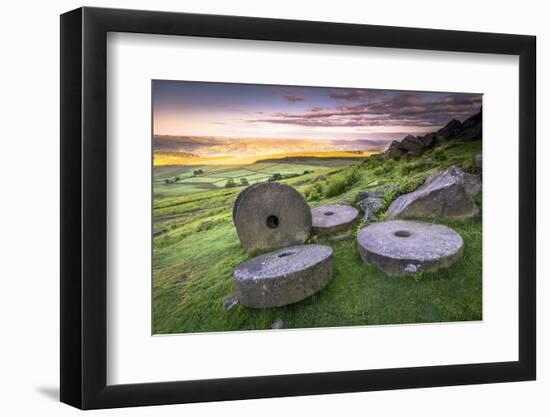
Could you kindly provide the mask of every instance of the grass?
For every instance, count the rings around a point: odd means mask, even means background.
[[[212,189],[224,188],[227,181],[231,179],[239,184],[243,177],[250,184],[268,180],[273,174],[290,175],[301,175],[305,172],[317,172],[325,170],[337,163],[337,166],[345,166],[354,163],[357,158],[352,159],[348,158],[346,163],[343,158],[336,159],[326,158],[326,166],[321,166],[317,163],[300,163],[293,159],[282,162],[275,161],[271,163],[262,162],[240,165],[206,165],[184,166],[155,166],[153,178],[154,196],[156,200],[200,192]],[[197,175],[193,173],[200,169],[204,173]],[[302,158],[299,160],[310,161],[314,158]]]
[[[454,228],[465,240],[464,256],[451,267],[434,273],[416,274],[413,279],[390,277],[361,261],[354,236],[336,242],[327,237],[319,241],[334,248],[334,277],[324,290],[301,302],[284,307],[258,310],[239,305],[227,311],[223,309],[223,301],[234,294],[233,268],[250,257],[240,246],[232,220],[231,205],[242,187],[230,189],[223,188],[164,198],[154,198],[155,227],[163,227],[166,232],[154,238],[153,270],[153,311],[154,333],[176,333],[268,329],[277,318],[283,319],[285,328],[303,328],[480,320],[482,316],[482,224],[480,216],[463,222],[438,221]],[[481,142],[455,142],[441,151],[431,150],[416,158],[389,162],[370,157],[355,165],[346,167],[316,167],[315,172],[282,181],[294,186],[303,193],[315,184],[323,184],[321,194],[309,202],[313,206],[336,203],[356,203],[357,192],[376,181],[376,187],[391,182],[397,188],[386,196],[387,204],[398,195],[415,189],[432,173],[454,164],[474,172],[473,156],[481,151]],[[262,171],[272,167],[273,163],[258,163]],[[328,193],[330,184],[340,184],[342,178],[349,178]],[[174,175],[174,171],[162,166],[166,175]],[[481,194],[476,201],[481,203]]]

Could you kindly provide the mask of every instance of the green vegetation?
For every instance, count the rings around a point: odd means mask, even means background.
[[[242,165],[231,165],[155,166],[153,174],[154,188],[154,198],[159,199],[182,196],[187,194],[231,187],[245,186],[258,182],[271,180],[276,181],[307,175],[327,168],[318,166],[318,158],[300,158],[304,161],[312,163],[282,162],[274,162],[268,163],[264,161]],[[357,158],[347,158],[347,165],[357,162]],[[347,166],[343,159],[337,159],[338,166]],[[325,158],[329,167],[335,163],[331,158]],[[242,183],[245,178],[247,183]]]
[[[228,179],[225,185],[226,188],[236,187],[237,185],[233,178],[229,178],[231,179]]]
[[[433,273],[418,274],[412,279],[390,277],[363,263],[356,248],[355,236],[336,241],[326,238],[319,241],[334,248],[334,277],[329,286],[319,293],[299,303],[280,308],[256,310],[239,305],[226,312],[222,302],[234,294],[233,269],[250,256],[241,248],[232,220],[232,205],[239,192],[244,178],[251,182],[266,181],[275,174],[300,174],[280,181],[293,186],[305,195],[312,206],[338,203],[355,204],[358,191],[390,183],[396,185],[396,189],[385,194],[385,210],[398,195],[415,190],[433,173],[455,165],[473,173],[477,170],[472,158],[481,151],[481,141],[465,142],[456,140],[442,147],[428,151],[419,157],[394,161],[383,161],[378,155],[355,161],[355,165],[337,166],[309,161],[310,165],[264,161],[242,167],[201,167],[204,176],[216,181],[212,189],[195,189],[192,193],[180,190],[197,167],[154,167],[154,226],[167,230],[154,238],[153,320],[155,333],[201,332],[258,329],[269,329],[276,318],[283,319],[285,328],[292,328],[479,320],[482,313],[482,226],[480,216],[464,222],[443,222],[458,231],[465,240],[464,256],[450,268]],[[163,181],[180,175],[180,182],[167,185]],[[228,188],[223,187],[231,177],[237,186]],[[193,187],[211,183],[195,182],[186,186]],[[476,201],[481,206],[481,194]]]

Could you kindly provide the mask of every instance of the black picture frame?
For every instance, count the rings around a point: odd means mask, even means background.
[[[95,8],[84,7],[61,15],[61,206],[61,401],[82,409],[89,409],[290,396],[534,380],[536,375],[536,38],[532,36],[273,19]],[[120,385],[107,386],[107,284],[107,174],[106,49],[108,32],[120,32],[328,44],[514,55],[519,56],[519,247],[519,361],[504,362],[267,376]]]

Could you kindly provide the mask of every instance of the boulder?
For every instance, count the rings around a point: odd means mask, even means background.
[[[384,205],[384,199],[377,197],[368,197],[357,203],[364,213],[363,219],[371,221],[377,219],[378,214]]]
[[[418,137],[412,135],[408,135],[400,142],[398,148],[405,152],[414,155],[420,155],[425,148],[423,141]]]
[[[424,271],[431,272],[449,266],[459,259],[462,254],[464,243],[462,237],[452,229],[446,226],[422,222],[396,220],[369,225],[361,230],[357,237],[359,251],[364,262],[372,265],[391,276],[401,276]]]
[[[431,175],[423,185],[413,192],[401,196],[392,202],[386,213],[387,219],[406,218],[443,218],[464,219],[475,215],[480,211],[472,198],[481,191],[481,181],[478,175],[469,174],[456,167],[452,166],[442,173]]]
[[[436,134],[437,142],[440,143],[444,142],[450,139],[453,139],[459,137],[463,129],[463,124],[458,120],[454,119],[449,122],[442,128],[437,131]]]
[[[481,110],[477,114],[467,119],[463,123],[463,128],[460,134],[460,138],[467,140],[472,140],[481,139],[482,135],[482,114]]]
[[[425,149],[429,149],[435,146],[436,140],[436,134],[434,133],[429,133],[419,139],[421,140],[423,144]]]
[[[392,159],[396,159],[400,157],[405,153],[399,146],[400,146],[400,142],[395,140],[391,142],[391,143],[388,147],[384,153],[384,158],[385,160]]]

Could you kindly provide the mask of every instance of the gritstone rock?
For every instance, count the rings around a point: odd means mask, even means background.
[[[328,205],[318,207],[311,210],[312,216],[312,232],[317,235],[321,236],[330,235],[341,232],[350,228],[359,217],[359,213],[357,209],[348,205]]]
[[[462,254],[464,243],[462,237],[449,227],[442,225],[413,221],[396,220],[392,221],[376,223],[363,228],[359,233],[357,239],[359,251],[364,262],[372,265],[391,276],[407,275],[412,273],[426,271],[434,271],[452,265]]]
[[[453,165],[441,174],[433,175],[418,189],[410,193],[402,195],[392,202],[387,211],[387,219],[406,218],[419,218],[423,217],[436,218],[445,218],[464,219],[475,215],[480,211],[472,198],[481,191],[481,181],[479,176],[466,173]]]
[[[313,244],[288,247],[253,258],[238,266],[234,272],[237,297],[240,303],[246,306],[256,308],[278,307],[300,301],[314,294],[324,288],[332,278],[333,268],[333,251],[329,246]]]
[[[287,246],[304,243],[309,236],[311,229],[311,212],[309,206],[300,193],[290,186],[276,182],[257,183],[247,188],[238,196],[233,208],[233,218],[241,244],[247,251],[266,250],[275,249]]]

